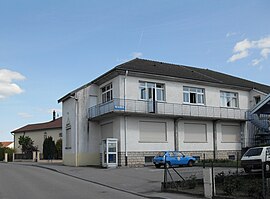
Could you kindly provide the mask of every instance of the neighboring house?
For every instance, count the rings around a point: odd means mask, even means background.
[[[0,146],[3,147],[5,147],[13,149],[14,147],[14,142],[10,141],[5,141],[7,142],[0,142]]]
[[[254,132],[248,130],[247,112],[270,93],[270,86],[264,85],[210,70],[141,59],[138,58],[117,66],[89,83],[65,95],[58,102],[62,102],[63,132],[63,164],[76,166],[89,165],[100,165],[100,144],[104,138],[118,138],[118,165],[144,165],[160,150],[179,150],[202,158],[204,153],[207,158],[235,158],[237,153],[243,148],[254,145]]]
[[[34,144],[41,153],[43,153],[43,143],[45,139],[46,138],[50,136],[52,137],[55,142],[61,138],[62,138],[62,117],[56,119],[55,116],[54,116],[52,121],[47,122],[43,123],[30,124],[23,127],[15,130],[10,133],[14,135],[14,149],[15,149],[17,153],[21,153],[21,147],[18,142],[20,136],[29,136],[34,142]]]

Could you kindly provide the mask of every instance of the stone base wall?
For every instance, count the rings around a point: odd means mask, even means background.
[[[218,150],[216,153],[216,159],[228,159],[233,156],[235,157],[235,161],[237,158],[237,153],[238,155],[239,159],[241,155],[241,151],[235,150]],[[205,153],[205,159],[213,159],[214,157],[213,151],[184,151],[182,152],[186,155],[192,156],[196,156],[198,157],[202,160]]]
[[[145,162],[146,157],[150,157],[146,159],[148,159],[148,161],[159,152],[157,151],[153,151],[149,152],[128,152],[127,157],[127,166],[132,167],[142,167],[148,165],[152,165],[152,163],[150,162]],[[223,159],[235,158],[235,161],[237,158],[237,152],[239,156],[239,159],[241,155],[241,151],[231,150],[225,150],[223,151],[217,151],[216,154],[216,159]],[[213,151],[184,151],[182,152],[186,155],[192,156],[196,156],[202,160],[205,153],[205,159],[213,159]],[[123,152],[119,152],[118,155],[118,165],[120,166],[124,166],[126,165],[125,158],[125,153]]]

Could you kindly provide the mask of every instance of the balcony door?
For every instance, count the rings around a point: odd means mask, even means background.
[[[148,112],[155,113],[156,111],[156,97],[155,84],[153,83],[149,83],[147,84],[148,94],[147,98],[148,102]]]

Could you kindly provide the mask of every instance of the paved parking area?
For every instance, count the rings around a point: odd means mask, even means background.
[[[109,169],[90,167],[72,167],[59,165],[47,164],[33,164],[32,162],[31,166],[36,166],[41,167],[59,172],[66,175],[72,176],[77,178],[106,186],[139,194],[150,197],[161,198],[193,198],[196,196],[190,196],[181,194],[177,194],[160,192],[161,188],[161,183],[163,180],[164,168],[157,169],[153,166],[140,168],[136,168],[122,167],[113,169]],[[180,168],[174,168],[185,178],[187,178],[194,174],[198,178],[202,178],[202,167],[182,167]],[[237,170],[234,168],[228,168],[216,167],[214,170],[216,174],[222,172],[222,171],[226,173],[230,172],[234,172]],[[173,176],[177,177],[176,175]]]

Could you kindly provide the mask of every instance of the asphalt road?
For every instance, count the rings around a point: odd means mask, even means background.
[[[10,164],[6,164],[0,163],[0,199],[70,199],[74,198],[79,199],[100,198],[109,199],[115,198],[119,199],[134,198],[142,198],[138,196],[113,189],[88,182],[84,181],[48,170],[40,168],[30,166],[26,166]]]

